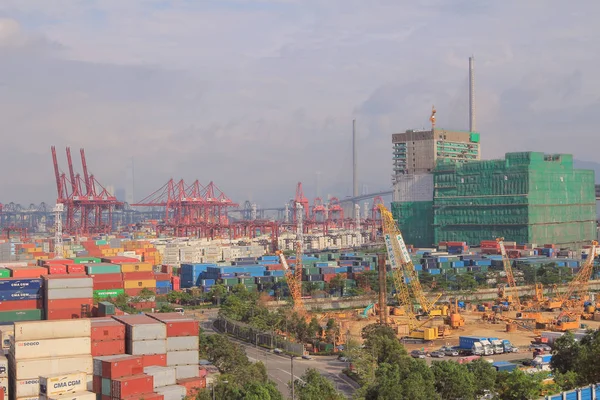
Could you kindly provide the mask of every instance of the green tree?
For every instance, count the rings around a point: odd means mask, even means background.
[[[434,362],[431,367],[433,373],[435,378],[435,384],[436,390],[440,395],[442,400],[473,400],[475,397],[476,386],[474,380],[474,375],[467,369],[466,365],[460,364],[453,361],[443,361],[439,362]]]
[[[141,289],[137,296],[141,301],[147,301],[156,296],[156,293],[152,290],[148,288],[145,287]]]
[[[158,311],[158,312],[163,313],[175,312],[175,308],[173,305],[169,304],[163,304]]]
[[[468,369],[474,376],[475,392],[476,395],[483,395],[486,390],[494,391],[496,383],[496,378],[497,372],[495,368],[488,362],[482,359],[479,359],[466,364]]]
[[[458,290],[462,290],[469,291],[475,290],[477,287],[477,282],[474,277],[475,276],[471,273],[467,273],[465,274],[461,274],[457,275],[456,280],[456,286]]]
[[[307,328],[307,336],[312,339],[311,340],[315,341],[320,339],[322,335],[323,330],[320,325],[316,317],[313,316]]]
[[[208,296],[211,300],[212,301],[218,305],[220,305],[221,300],[224,298],[226,293],[227,293],[227,289],[224,285],[220,284],[215,284],[217,285],[212,286],[211,290],[209,291]]]
[[[302,292],[307,295],[312,296],[319,288],[317,283],[313,281],[303,281],[302,284]]]
[[[399,362],[402,358],[407,356],[407,352],[398,340],[394,331],[390,327],[377,324],[371,324],[363,328],[362,336],[365,340],[364,343],[365,351],[372,354],[378,364],[383,363],[389,363],[391,364]]]
[[[498,400],[522,400],[535,399],[539,397],[543,388],[542,379],[545,374],[538,374],[530,375],[525,373],[519,369],[516,369],[510,373],[506,372],[501,372],[497,374],[497,381],[496,388]]]
[[[554,381],[562,390],[566,391],[571,390],[581,385],[578,384],[580,379],[577,373],[573,371],[568,371],[564,373],[558,372],[554,373]]]
[[[250,363],[243,349],[238,345],[230,341],[223,335],[214,334],[212,335],[205,335],[200,340],[202,345],[200,349],[200,354],[203,355],[223,373],[229,373],[233,371],[237,368],[244,368],[248,367]]]
[[[331,294],[336,295],[341,295],[342,290],[344,287],[344,280],[341,275],[338,274],[334,277],[333,277],[327,285],[329,289]]]
[[[414,360],[406,356],[403,364],[391,364],[383,363],[377,368],[375,381],[364,390],[364,396],[365,400],[436,400],[441,398],[435,389],[433,373],[422,360]]]
[[[344,400],[345,398],[341,393],[337,392],[331,381],[324,377],[315,369],[310,368],[306,370],[305,374],[301,376],[300,380],[296,380],[294,383],[295,395],[298,400]]]
[[[552,357],[550,364],[553,371],[564,374],[570,371],[576,371],[578,363],[581,356],[582,349],[580,345],[576,340],[572,332],[566,331],[564,335],[556,339],[553,346]]]

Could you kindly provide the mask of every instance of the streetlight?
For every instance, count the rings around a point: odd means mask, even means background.
[[[213,383],[211,383],[212,395],[212,399],[215,400],[216,400],[215,393],[215,384]],[[228,380],[227,382],[226,380],[221,382],[223,384],[228,384]]]
[[[291,362],[291,388],[292,400],[295,400],[295,393],[294,366],[293,362],[294,358],[294,356],[292,355],[290,356]]]

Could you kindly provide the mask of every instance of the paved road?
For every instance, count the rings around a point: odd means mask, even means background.
[[[356,383],[341,372],[348,364],[338,361],[337,356],[315,356],[310,360],[306,360],[299,358],[293,359],[294,369],[294,378],[296,379],[303,375],[308,368],[313,368],[318,370],[321,374],[329,379],[341,393],[350,399],[358,386]],[[228,337],[229,339],[241,345],[244,349],[250,361],[255,362],[260,361],[265,364],[269,376],[277,385],[281,393],[287,398],[291,398],[291,393],[289,387],[289,383],[291,380],[291,359],[287,356],[274,354],[260,347],[256,348],[254,345]],[[196,316],[200,321],[201,328],[205,333],[210,334],[215,333],[213,323],[216,318],[218,310],[210,310],[201,315]]]

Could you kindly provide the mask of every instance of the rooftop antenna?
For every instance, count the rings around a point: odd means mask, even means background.
[[[474,66],[474,56],[469,57],[469,131],[474,132],[476,128],[475,125],[475,99]]]

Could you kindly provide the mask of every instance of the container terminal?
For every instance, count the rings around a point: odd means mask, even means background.
[[[307,321],[316,320],[324,330],[333,320],[338,335],[310,343],[298,342],[281,326],[269,332],[253,331],[242,339],[262,345],[279,343],[303,355],[342,352],[351,339],[360,341],[362,328],[375,323],[391,327],[413,357],[447,357],[462,364],[484,357],[499,371],[549,370],[552,343],[568,331],[581,339],[587,330],[600,328],[598,252],[595,172],[575,168],[571,154],[547,154],[532,151],[507,153],[503,159],[481,160],[481,147],[485,137],[476,131],[472,106],[468,132],[437,128],[434,107],[430,116],[431,128],[392,134],[392,190],[360,196],[357,189],[356,146],[353,155],[353,198],[315,198],[310,202],[299,182],[292,200],[281,207],[260,209],[252,203],[237,204],[215,184],[172,180],[132,205],[120,201],[88,170],[84,149],[80,149],[81,173],[77,172],[70,148],[66,148],[66,173],[60,167],[56,147],[50,150],[57,190],[57,204],[23,207],[11,203],[0,205],[0,329],[5,357],[0,357],[0,392],[10,399],[57,398],[68,394],[77,398],[164,399],[191,397],[211,382],[213,370],[198,360],[198,325],[209,317],[188,308],[219,301],[221,291],[261,293],[261,299],[272,311],[291,303],[293,314]],[[220,315],[214,323],[227,325]]]

